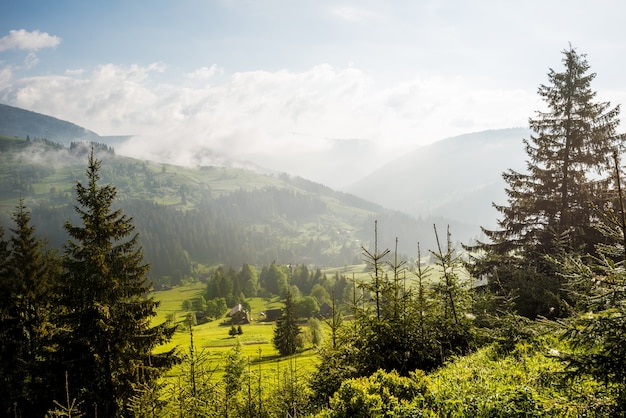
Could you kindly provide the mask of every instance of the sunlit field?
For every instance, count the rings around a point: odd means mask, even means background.
[[[305,345],[303,349],[293,356],[280,357],[272,342],[274,333],[275,322],[264,322],[259,314],[267,309],[278,308],[283,305],[277,296],[270,299],[254,298],[249,299],[251,307],[251,323],[241,325],[243,333],[234,337],[229,335],[231,325],[228,317],[193,326],[189,329],[188,315],[192,312],[183,310],[183,302],[199,297],[205,288],[205,284],[198,283],[152,293],[153,297],[161,302],[154,323],[161,323],[174,316],[178,328],[171,341],[167,344],[159,347],[156,351],[163,352],[176,348],[180,354],[189,354],[192,340],[195,354],[209,369],[214,370],[216,379],[222,375],[227,354],[239,343],[241,347],[242,354],[251,367],[269,377],[286,367],[296,367],[299,373],[308,373],[314,369],[317,359],[317,350],[312,346],[309,329],[305,321],[301,324]],[[176,376],[181,372],[180,368],[174,368],[167,376]]]

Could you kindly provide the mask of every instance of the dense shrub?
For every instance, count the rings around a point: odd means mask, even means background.
[[[330,401],[330,407],[322,412],[319,416],[340,418],[347,417],[368,417],[389,415],[394,416],[402,410],[409,411],[408,405],[417,398],[423,398],[426,391],[425,376],[423,372],[416,372],[407,377],[400,376],[396,371],[388,372],[380,370],[370,376],[345,380]]]

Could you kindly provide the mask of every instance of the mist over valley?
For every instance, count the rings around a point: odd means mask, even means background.
[[[435,247],[433,225],[443,234],[449,225],[453,241],[466,243],[479,235],[479,226],[494,224],[490,204],[502,196],[500,174],[507,166],[517,167],[523,156],[519,145],[526,130],[520,129],[482,132],[443,140],[417,148],[341,191],[288,173],[281,173],[248,161],[232,160],[205,149],[202,160],[211,164],[186,167],[125,157],[117,153],[117,146],[133,137],[112,138],[102,137],[82,127],[41,114],[3,105],[0,109],[3,139],[2,172],[0,179],[0,197],[5,229],[10,227],[9,215],[21,196],[32,210],[38,233],[49,238],[58,247],[67,240],[62,227],[65,218],[72,218],[73,181],[82,178],[86,155],[84,141],[95,141],[102,156],[104,179],[118,188],[118,202],[136,221],[148,261],[155,277],[168,277],[175,282],[191,272],[192,263],[222,264],[238,266],[244,263],[301,263],[324,267],[358,264],[362,261],[361,246],[371,246],[374,235],[374,220],[378,222],[379,245],[393,249],[398,238],[398,251],[406,257],[415,257],[418,241],[424,250]],[[53,140],[41,142],[37,139],[44,134]],[[351,154],[347,147],[343,156]],[[359,162],[346,160],[347,165]]]

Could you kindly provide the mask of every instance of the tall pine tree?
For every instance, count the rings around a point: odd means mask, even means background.
[[[598,230],[608,238],[609,244],[598,244],[597,249],[598,257],[586,262],[580,257],[566,257],[562,262],[564,272],[570,277],[569,289],[573,294],[580,306],[579,314],[561,322],[564,336],[570,344],[559,356],[566,364],[565,372],[574,379],[584,376],[590,376],[603,383],[607,392],[615,396],[615,403],[609,406],[608,416],[626,416],[626,408],[626,332],[626,272],[624,268],[626,263],[626,217],[622,174],[616,153],[615,156],[616,181],[618,189],[618,203],[614,206],[607,205],[601,215],[602,219],[598,224]]]
[[[10,277],[8,270],[9,266],[9,252],[8,243],[5,238],[4,229],[0,226],[0,293],[3,297],[0,297],[0,377],[0,390],[3,395],[0,399],[0,413],[4,416],[9,416],[13,411],[14,402],[17,397],[14,388],[17,380],[14,374],[14,367],[17,347],[15,327],[16,320],[12,312],[12,306],[14,302],[14,284]]]
[[[549,84],[539,86],[538,93],[547,105],[547,111],[539,111],[529,121],[532,133],[529,140],[524,140],[527,156],[527,170],[524,174],[510,169],[502,175],[507,185],[508,201],[506,205],[494,205],[501,214],[497,230],[483,230],[490,241],[470,248],[484,251],[472,267],[475,275],[487,274],[493,284],[518,293],[518,310],[527,316],[563,314],[561,286],[545,256],[562,252],[583,254],[593,253],[595,244],[602,238],[593,227],[595,219],[594,205],[601,206],[606,196],[611,169],[611,152],[623,149],[625,136],[616,134],[620,107],[611,107],[610,102],[597,102],[591,84],[596,74],[590,73],[586,57],[571,47],[563,52],[564,71],[560,72],[550,69],[548,74]]]
[[[55,351],[53,338],[54,332],[54,301],[53,288],[59,273],[59,263],[54,254],[46,249],[44,242],[35,236],[35,229],[31,224],[30,213],[21,199],[12,217],[16,227],[11,229],[12,234],[7,242],[3,242],[0,251],[2,262],[0,269],[1,282],[2,306],[0,314],[0,368],[2,400],[0,413],[12,416],[43,416],[51,405],[56,393],[55,387],[50,384],[52,357]]]
[[[65,227],[70,237],[65,249],[65,272],[62,283],[64,297],[66,338],[63,347],[65,365],[69,373],[69,388],[81,404],[81,410],[91,416],[119,417],[128,415],[129,399],[133,396],[135,384],[150,384],[176,361],[173,352],[157,355],[152,354],[153,349],[171,338],[174,328],[166,324],[151,326],[150,321],[155,314],[158,302],[147,296],[150,286],[147,281],[148,265],[143,264],[142,248],[138,247],[132,219],[112,207],[116,194],[116,188],[110,185],[99,186],[101,161],[95,159],[93,149],[88,160],[87,186],[76,182],[76,197],[79,204],[74,207],[82,222],[79,226],[66,223]]]
[[[302,345],[300,337],[301,331],[297,321],[296,307],[291,292],[287,291],[285,299],[285,308],[281,317],[277,320],[273,340],[275,346],[282,356],[294,354]]]

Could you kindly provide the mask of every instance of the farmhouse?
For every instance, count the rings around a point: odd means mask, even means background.
[[[227,315],[231,320],[231,324],[249,324],[248,313],[241,304],[238,304],[232,308]]]
[[[209,321],[209,319],[206,314],[205,312],[200,311],[195,313],[196,324],[200,325]]]
[[[324,302],[320,307],[320,309],[319,313],[322,318],[329,318],[333,316],[333,309],[328,303]]]
[[[282,313],[282,309],[281,308],[278,308],[274,309],[269,309],[264,312],[265,317],[265,321],[275,321],[281,317]]]

